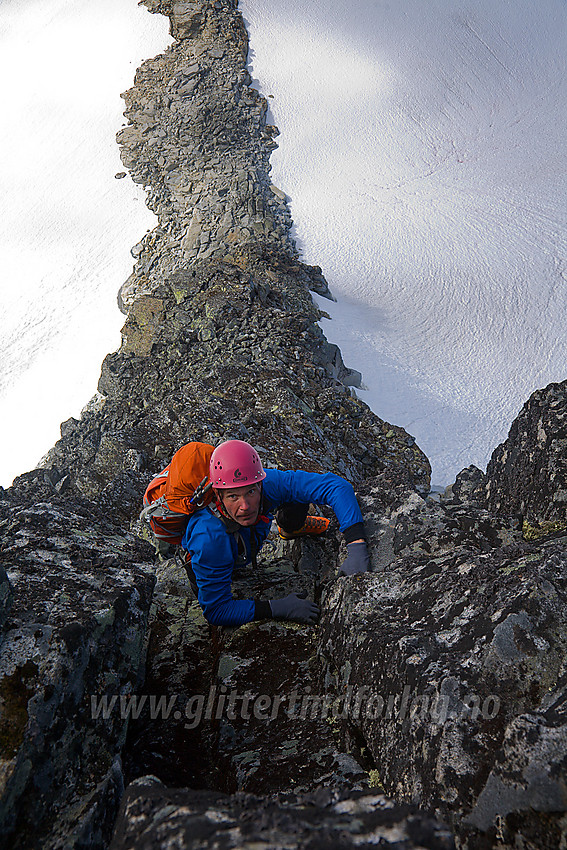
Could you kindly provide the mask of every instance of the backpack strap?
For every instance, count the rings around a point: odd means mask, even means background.
[[[175,516],[176,514],[168,508],[167,503],[163,494],[150,504],[146,504],[139,516],[139,520],[145,520],[157,513],[161,516]]]

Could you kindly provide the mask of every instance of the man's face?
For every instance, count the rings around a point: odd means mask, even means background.
[[[252,526],[256,521],[259,514],[261,498],[261,484],[254,484],[243,487],[221,490],[220,493],[224,506],[229,516],[243,526]]]

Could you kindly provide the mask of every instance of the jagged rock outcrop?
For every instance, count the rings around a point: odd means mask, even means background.
[[[473,503],[478,506],[484,507],[486,498],[486,475],[477,467],[472,465],[462,470],[458,474],[454,483],[446,488],[445,492],[441,495],[441,501],[447,504],[459,504],[463,503],[468,504]]]
[[[350,798],[325,790],[308,796],[289,794],[270,799],[240,793],[229,797],[214,793],[167,789],[152,777],[146,777],[138,784],[133,784],[127,791],[111,850],[146,850],[182,846],[188,850],[211,846],[244,850],[256,850],[279,847],[317,850],[325,848],[371,850],[377,846],[399,850],[453,850],[454,844],[450,831],[408,806],[395,806],[381,795],[358,794]]]
[[[567,401],[567,385],[553,385],[535,394],[514,424],[506,443],[496,451],[486,476],[473,466],[463,471],[439,503],[420,499],[394,482],[388,491],[375,481],[358,488],[372,542],[373,563],[386,571],[381,576],[369,575],[331,586],[320,644],[326,667],[325,688],[344,693],[351,698],[345,734],[372,750],[385,790],[396,797],[432,808],[451,820],[461,847],[555,847],[565,840],[567,741],[563,706],[565,699],[565,585],[567,549],[563,518],[530,526],[526,521],[526,504],[532,508],[532,522],[544,503],[556,508],[561,501],[563,448],[562,412]],[[495,513],[486,495],[508,455],[523,474],[507,492],[504,475],[500,481],[502,499]],[[549,458],[544,451],[533,454],[544,421],[547,427]],[[520,488],[527,496],[520,513],[513,499]],[[526,483],[544,481],[544,499]]]
[[[320,649],[326,671],[322,689],[345,694],[350,700],[344,732],[346,741],[372,751],[385,791],[395,797],[433,810],[451,823],[461,848],[552,848],[566,841],[567,720],[565,716],[567,540],[563,513],[555,521],[543,521],[544,503],[558,509],[563,488],[563,410],[567,401],[566,383],[536,392],[511,429],[507,442],[495,452],[486,476],[474,466],[462,471],[440,501],[423,500],[396,481],[384,487],[384,474],[359,486],[359,496],[370,533],[373,564],[384,572],[332,584],[326,599]],[[533,450],[544,421],[548,429],[547,453]],[[491,484],[498,479],[501,496],[496,512],[490,500]],[[508,492],[502,469],[507,457],[513,458]],[[517,491],[524,492],[526,501],[518,511]],[[518,480],[512,476],[513,469],[524,474]],[[536,486],[543,483],[543,499]]]
[[[165,53],[143,64],[137,71],[135,87],[124,94],[128,124],[118,135],[122,159],[135,181],[148,187],[148,204],[158,217],[160,225],[132,249],[138,265],[121,293],[122,306],[128,309],[136,293],[150,293],[172,269],[187,261],[212,257],[229,260],[241,247],[264,243],[273,252],[293,257],[298,255],[290,235],[291,218],[284,193],[271,184],[269,158],[276,145],[277,128],[266,124],[267,101],[248,85],[252,81],[246,67],[248,39],[241,15],[230,0],[215,5],[201,2],[162,4],[158,7],[163,14],[170,14],[171,29],[176,41]],[[319,272],[318,287],[329,294]]]
[[[486,502],[490,510],[502,514],[517,514],[523,519],[532,535],[540,531],[563,530],[567,529],[567,380],[534,392],[514,422],[506,441],[495,450],[488,466],[486,477]]]
[[[450,818],[462,847],[487,847],[497,838],[497,814],[504,824],[509,813],[532,819],[531,830],[538,823],[551,823],[548,812],[559,812],[555,819],[560,822],[567,810],[564,763],[567,751],[559,752],[567,730],[560,707],[566,698],[565,670],[567,622],[567,541],[563,539],[538,546],[525,542],[494,548],[482,554],[456,545],[451,551],[422,552],[396,559],[383,575],[369,574],[333,584],[326,600],[320,647],[326,663],[325,689],[351,695],[346,727],[372,751],[386,793],[407,800]],[[554,739],[559,747],[551,760],[548,740]],[[523,761],[525,776],[513,765]],[[518,727],[527,728],[534,730],[519,736]],[[503,762],[502,747],[509,751]]]
[[[4,614],[0,659],[0,833],[2,846],[17,848],[79,846],[102,846],[109,838],[113,819],[123,788],[120,754],[127,726],[118,711],[106,718],[100,704],[109,694],[125,697],[137,689],[143,676],[146,633],[154,577],[151,568],[153,551],[149,545],[93,511],[93,504],[67,500],[56,492],[43,470],[22,476],[0,500],[0,525],[2,529],[2,562],[9,576],[12,603]]]
[[[139,297],[123,329],[122,349],[104,359],[98,397],[83,413],[80,423],[66,423],[63,436],[50,453],[47,462],[69,477],[69,487],[102,503],[118,500],[118,490],[133,490],[135,506],[125,492],[122,513],[135,516],[148,474],[140,475],[140,469],[158,472],[182,444],[196,438],[215,444],[230,437],[254,440],[265,462],[285,468],[332,469],[354,481],[391,466],[425,492],[429,481],[429,462],[405,431],[380,420],[340,382],[335,348],[329,346],[316,322],[320,315],[309,295],[310,270],[296,261],[264,254],[243,260],[244,268],[208,259],[170,274],[152,296]]]

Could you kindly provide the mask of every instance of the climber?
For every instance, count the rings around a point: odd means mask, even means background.
[[[348,555],[340,570],[341,575],[350,575],[367,571],[370,565],[361,512],[351,484],[337,475],[264,469],[257,452],[249,444],[239,440],[230,440],[218,446],[211,455],[209,475],[215,496],[214,503],[190,516],[181,544],[188,575],[207,620],[214,625],[237,626],[253,620],[272,618],[296,621],[302,623],[315,623],[319,613],[318,605],[293,593],[283,598],[266,601],[248,599],[236,600],[232,598],[231,583],[234,566],[256,562],[256,555],[268,534],[275,513],[280,536],[285,539],[324,532],[330,523],[324,517],[307,517],[309,503],[327,504],[333,508],[348,546]]]

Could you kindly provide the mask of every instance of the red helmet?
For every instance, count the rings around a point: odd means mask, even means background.
[[[214,450],[210,460],[209,478],[214,488],[227,489],[246,486],[264,479],[266,475],[258,454],[254,448],[246,442],[238,440],[229,440],[221,444]]]

